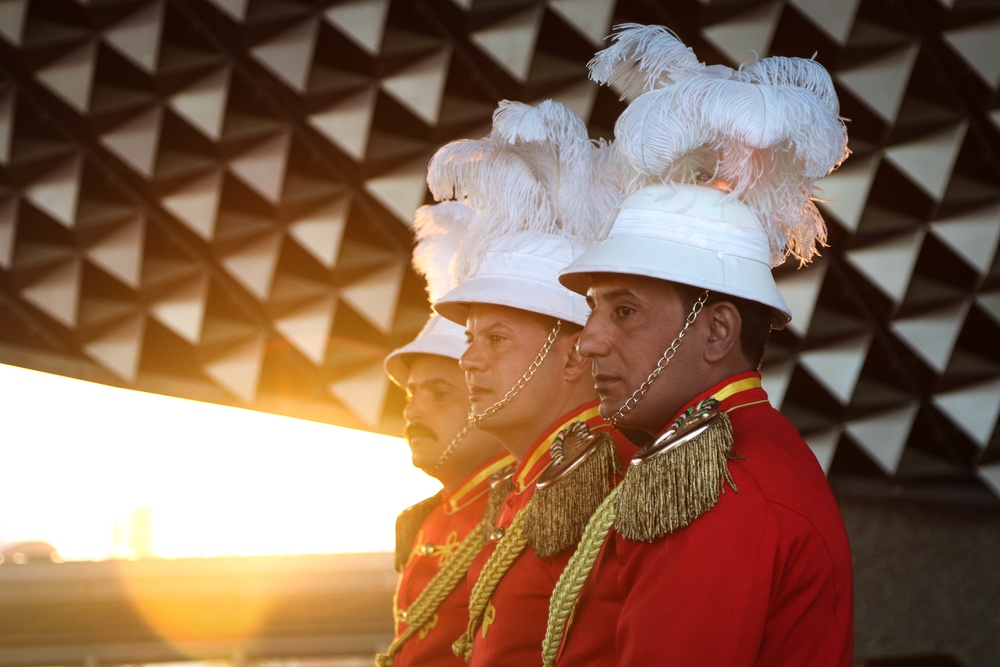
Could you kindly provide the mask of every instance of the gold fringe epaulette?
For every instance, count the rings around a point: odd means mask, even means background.
[[[402,572],[411,554],[414,542],[424,521],[431,512],[443,502],[443,495],[440,491],[434,495],[417,503],[401,512],[397,517],[395,527],[396,538],[394,567],[397,572]]]
[[[615,529],[626,539],[641,542],[650,542],[685,527],[716,505],[726,484],[739,493],[728,467],[728,462],[739,457],[733,450],[733,434],[728,416],[718,410],[716,403],[700,407],[685,420],[661,437],[637,452],[619,488],[616,506]]]
[[[554,455],[552,461],[539,478],[533,496],[533,508],[525,522],[524,532],[536,555],[542,558],[548,558],[577,545],[590,518],[613,488],[617,459],[613,436],[606,432],[591,433],[585,428],[567,432],[561,443],[563,450],[559,455]]]
[[[490,479],[490,488],[487,505],[482,518],[482,522],[486,528],[483,534],[483,545],[489,541],[492,530],[496,525],[500,512],[507,497],[514,489],[515,485],[514,478],[516,464],[512,464],[493,474]]]

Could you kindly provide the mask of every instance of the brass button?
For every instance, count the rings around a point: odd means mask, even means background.
[[[401,610],[397,610],[397,614],[396,614],[398,622],[399,621],[405,621],[407,616],[407,611],[405,610],[399,609]]]
[[[436,549],[434,545],[430,543],[426,543],[421,545],[419,549],[419,554],[423,556],[432,556],[435,552]]]
[[[497,527],[490,535],[490,540],[494,542],[498,542],[504,537],[505,533],[505,529],[502,527]]]

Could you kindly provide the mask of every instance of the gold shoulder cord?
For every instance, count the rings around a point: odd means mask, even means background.
[[[556,584],[551,599],[546,633],[542,649],[543,667],[553,667],[583,586],[589,576],[612,526],[625,538],[633,541],[650,542],[686,526],[715,505],[726,484],[738,493],[727,463],[740,456],[733,451],[733,435],[728,416],[717,409],[717,401],[706,401],[695,408],[666,434],[637,452],[622,482],[609,493],[589,521],[579,545]]]
[[[406,612],[405,620],[408,625],[407,629],[393,641],[384,653],[377,655],[375,660],[377,667],[393,667],[393,657],[407,640],[422,629],[432,618],[442,603],[465,577],[473,559],[482,547],[482,535],[485,525],[481,522],[465,538],[451,557],[420,593]]]
[[[551,597],[547,627],[542,647],[543,667],[553,667],[567,629],[567,623],[574,610],[583,586],[591,571],[614,522],[616,514],[615,506],[618,490],[617,486],[607,496],[590,519],[585,529],[580,543],[557,582]]]
[[[489,557],[471,592],[469,606],[469,623],[466,631],[453,645],[453,650],[456,655],[468,661],[471,655],[475,635],[482,623],[488,605],[500,581],[527,546],[527,540],[523,531],[523,525],[531,509],[531,500],[528,505],[515,515],[511,525],[503,534],[497,545],[496,549]]]

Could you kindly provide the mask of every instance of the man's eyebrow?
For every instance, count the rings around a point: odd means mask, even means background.
[[[486,334],[501,328],[510,328],[510,324],[505,321],[498,321],[484,327],[475,333],[481,335]],[[467,338],[471,340],[474,334],[470,329],[466,329],[465,333]]]
[[[635,293],[628,287],[619,287],[600,294],[600,298],[604,300],[626,297],[636,297]],[[590,292],[586,298],[589,304],[596,301]]]
[[[447,378],[440,376],[425,379],[419,382],[408,382],[406,386],[406,391],[411,392],[418,388],[426,388],[430,389],[441,388],[453,388],[458,385]]]

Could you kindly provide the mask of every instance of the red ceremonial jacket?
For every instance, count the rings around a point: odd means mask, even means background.
[[[651,543],[629,542],[612,530],[585,585],[563,641],[557,663],[564,666],[647,665],[753,666],[801,665],[850,667],[853,655],[853,595],[852,566],[847,536],[837,504],[821,467],[792,424],[770,405],[756,372],[731,377],[691,400],[686,408],[714,395],[731,420],[738,459],[728,462],[739,494],[727,486],[718,503],[688,526]]]
[[[528,667],[541,664],[541,649],[547,623],[549,600],[553,589],[574,549],[569,549],[551,558],[540,559],[529,544],[511,566],[498,585],[487,608],[483,624],[476,633],[469,665],[473,667],[506,666]],[[549,449],[556,436],[562,429],[576,421],[583,421],[594,431],[609,431],[611,427],[598,413],[598,401],[581,406],[558,420],[533,445],[515,471],[515,487],[504,503],[497,521],[497,527],[509,528],[516,514],[526,506],[534,493],[536,480],[550,461]],[[491,541],[474,560],[469,571],[470,591],[496,545]],[[616,450],[628,461],[635,447],[615,431]]]
[[[397,638],[407,627],[399,612],[406,610],[440,570],[468,534],[481,520],[489,498],[490,476],[515,462],[512,456],[505,454],[492,460],[473,474],[452,492],[443,494],[442,503],[431,511],[422,523],[409,557],[398,582],[394,602]],[[464,666],[465,662],[453,654],[451,642],[467,628],[469,589],[464,580],[441,604],[429,625],[409,639],[394,656],[394,667],[438,665]]]

